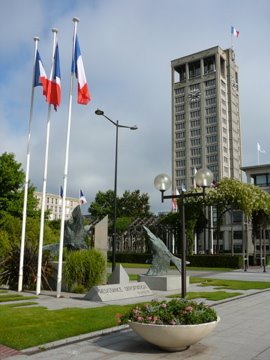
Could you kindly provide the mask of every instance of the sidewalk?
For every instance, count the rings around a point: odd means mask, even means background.
[[[57,342],[53,344],[47,344],[42,348],[48,348],[53,345],[52,349],[37,353],[38,348],[28,349],[17,355],[5,357],[5,359],[15,360],[32,359],[55,360],[75,358],[79,360],[84,359],[92,360],[99,359],[103,360],[112,359],[116,360],[143,359],[163,359],[236,360],[270,360],[270,289],[262,291],[250,291],[239,297],[217,303],[214,306],[221,320],[214,332],[187,350],[182,352],[171,353],[165,352],[141,339],[127,327],[117,327],[101,332],[93,333]],[[251,269],[246,272],[237,271],[215,274],[205,274],[205,277],[222,278],[235,278],[257,281],[270,281],[270,273],[264,273],[259,269]],[[72,298],[64,298],[58,299],[54,296],[41,295],[39,302],[51,309],[57,306],[67,307],[79,306],[104,306],[103,304],[80,300]],[[136,298],[131,302],[146,301],[141,298]],[[194,291],[194,285],[190,285],[189,291]],[[161,293],[156,294],[159,298],[165,295]]]

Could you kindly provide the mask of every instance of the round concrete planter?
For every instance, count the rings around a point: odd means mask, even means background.
[[[186,349],[190,346],[197,342],[214,330],[217,324],[220,320],[219,316],[217,321],[207,323],[192,325],[163,325],[147,324],[135,322],[130,322],[129,324],[133,331],[147,341],[167,351],[181,351]]]

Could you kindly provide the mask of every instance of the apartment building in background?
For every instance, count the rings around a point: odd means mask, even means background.
[[[238,68],[235,61],[235,55],[232,48],[223,50],[218,46],[192,54],[171,61],[172,91],[172,173],[173,189],[180,189],[183,184],[187,190],[193,186],[195,171],[206,167],[214,173],[214,180],[218,181],[223,178],[233,178],[241,180],[241,147],[239,101]]]
[[[61,219],[62,207],[62,199],[59,195],[48,193],[46,193],[46,203],[45,210],[50,211],[49,220],[56,220]],[[78,204],[79,206],[79,200],[78,198],[66,197],[65,218],[66,220],[70,218],[73,210]],[[38,201],[38,209],[41,209],[42,199],[42,192],[35,192],[34,195],[35,197]]]

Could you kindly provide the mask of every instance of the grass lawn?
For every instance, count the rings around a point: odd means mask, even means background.
[[[9,305],[0,305],[0,344],[19,350],[74,336],[116,326],[116,314],[125,312],[131,306],[107,306],[96,308],[85,309],[75,308],[70,308],[58,310],[48,310],[44,307],[16,307],[15,304]]]
[[[189,300],[198,299],[200,298],[212,301],[218,301],[223,300],[241,295],[244,293],[238,292],[230,292],[220,291],[216,291],[210,292],[204,291],[202,292],[188,292],[186,296],[187,299]],[[167,297],[169,298],[173,298],[181,296],[181,294],[176,294],[178,295],[171,295]]]
[[[257,290],[261,290],[265,289],[270,288],[270,282],[265,282],[247,281],[233,280],[211,279],[201,278],[191,277],[190,279],[190,283],[200,283],[200,286],[205,287],[209,286],[213,286],[219,289],[241,290],[250,290],[252,289]]]
[[[67,308],[59,310],[49,310],[44,307],[38,306],[30,307],[35,303],[27,301],[36,296],[17,298],[17,294],[11,294],[1,293],[0,298],[8,295],[10,300],[15,300],[16,298],[21,302],[10,304],[4,304],[0,305],[0,344],[19,350],[35,346],[41,346],[46,343],[54,341],[115,326],[117,324],[116,317],[117,314],[126,312],[132,305],[121,306],[115,305],[110,305],[102,307],[85,309],[77,308]],[[260,282],[228,280],[197,278],[191,277],[189,282],[200,284],[202,287],[211,286],[217,287],[217,291],[187,292],[187,299],[194,299],[203,298],[215,301],[224,299],[241,294],[240,290],[257,289],[265,289],[270,288],[270,282]],[[227,292],[222,289],[236,290],[236,292]],[[178,297],[182,295],[177,294]]]

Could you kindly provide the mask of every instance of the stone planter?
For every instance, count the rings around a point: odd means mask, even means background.
[[[181,351],[186,349],[190,346],[197,342],[207,335],[212,332],[220,320],[219,316],[217,321],[207,323],[192,325],[162,325],[148,324],[136,322],[130,322],[129,324],[133,331],[147,341],[167,351]]]

